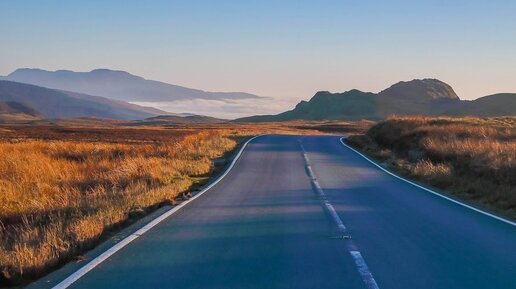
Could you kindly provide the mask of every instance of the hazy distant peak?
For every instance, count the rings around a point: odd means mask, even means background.
[[[137,79],[144,80],[144,78],[139,76],[134,75],[128,72],[120,70],[114,70],[102,68],[100,69],[95,69],[90,71],[89,74],[101,76],[117,76],[125,78],[132,78]]]
[[[36,68],[19,68],[7,75],[7,77],[9,77],[21,74],[32,73],[44,73],[49,71],[47,71],[42,69]]]
[[[10,74],[9,75],[21,73],[32,72],[36,72],[57,73],[80,73],[84,74],[93,73],[119,73],[129,75],[131,74],[127,72],[120,70],[115,70],[104,68],[92,69],[94,70],[88,71],[76,71],[65,69],[59,69],[54,71],[37,68],[18,68]]]
[[[90,73],[116,73],[131,74],[125,71],[119,70],[115,70],[104,68],[98,68],[90,71]]]
[[[141,119],[167,113],[160,110],[136,105],[117,100],[113,100],[101,97],[60,90],[51,89],[28,84],[3,80],[0,80],[0,102],[4,102],[2,110],[8,112],[9,110],[22,112],[28,115],[39,115],[39,112],[45,118],[93,117],[119,119]]]
[[[76,72],[68,70],[47,71],[47,70],[28,68],[22,68],[15,71],[2,79],[18,82],[26,83],[49,88],[76,92],[127,101],[140,102],[167,102],[179,100],[204,99],[212,100],[235,99],[245,99],[262,98],[252,94],[241,92],[212,92],[189,88],[163,82],[145,79],[125,71],[107,69],[105,68],[92,70],[88,72]]]
[[[32,77],[43,76],[53,76],[53,75],[61,77],[111,77],[117,77],[121,79],[136,79],[143,80],[143,78],[138,76],[133,75],[125,71],[119,70],[113,70],[104,68],[96,69],[89,71],[82,72],[63,69],[53,71],[36,68],[20,68],[12,72],[6,77],[21,77],[28,76]]]

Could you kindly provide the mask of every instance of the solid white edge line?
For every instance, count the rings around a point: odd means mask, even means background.
[[[204,189],[191,198],[165,212],[135,232],[128,236],[82,267],[52,288],[53,289],[63,289],[67,288],[98,265],[107,259],[115,253],[155,226],[179,210],[186,205],[202,195],[222,180],[230,171],[234,166],[249,143],[253,140],[264,135],[258,135],[246,141],[232,161],[230,165],[222,175]]]
[[[408,180],[397,175],[384,168],[360,152],[348,145],[344,141],[345,137],[341,137],[340,141],[343,145],[359,155],[383,171],[394,177],[410,184],[428,192],[445,199],[454,203],[470,209],[508,224],[516,227],[516,222],[511,221],[507,219],[497,216],[479,209],[456,200],[446,196]]]
[[[359,251],[350,251],[350,253],[354,260],[360,275],[361,275],[362,279],[366,285],[368,289],[379,289],[379,287],[376,282],[366,263],[364,259]]]

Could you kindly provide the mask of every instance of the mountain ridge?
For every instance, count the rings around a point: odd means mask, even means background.
[[[190,99],[238,99],[263,98],[263,97],[243,92],[212,92],[176,85],[154,80],[149,80],[122,70],[114,70],[103,68],[95,69],[88,72],[77,72],[69,70],[60,70],[52,71],[36,68],[20,68],[5,76],[0,79],[26,83],[49,88],[77,92],[92,95],[96,95],[108,98],[127,101],[156,102],[172,101]]]
[[[516,93],[496,93],[479,98],[474,100],[468,101],[463,101],[463,105],[460,110],[456,108],[446,112],[446,115],[455,116],[473,115],[476,116],[484,117],[507,116],[516,114]]]
[[[142,119],[167,113],[158,109],[140,106],[121,101],[106,98],[61,90],[51,89],[34,85],[3,80],[0,80],[0,101],[9,102],[17,102],[29,107],[31,107],[40,112],[43,117],[48,119],[59,118],[91,117],[121,119],[131,120],[132,119]]]
[[[435,100],[438,99],[445,99],[460,100],[460,99],[451,86],[437,79],[426,78],[424,79],[416,79],[409,81],[400,81],[381,91],[377,94],[383,97],[394,97],[398,98],[409,99],[415,95],[426,98]]]
[[[297,120],[358,120],[362,119],[377,120],[383,119],[393,114],[400,115],[417,115],[438,116],[442,115],[459,116],[504,116],[508,114],[512,115],[516,114],[516,94],[509,93],[486,96],[473,101],[461,100],[450,85],[437,79],[426,78],[399,82],[377,93],[365,92],[355,89],[340,93],[333,93],[326,91],[319,91],[308,101],[301,101],[291,110],[275,115],[262,115],[240,118],[234,121],[247,122],[261,122]]]

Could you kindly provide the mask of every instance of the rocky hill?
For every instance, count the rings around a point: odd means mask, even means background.
[[[237,120],[246,122],[300,120],[358,120],[362,119],[377,120],[385,118],[390,115],[394,114],[402,116],[407,115],[415,115],[438,116],[442,115],[461,116],[471,115],[476,116],[503,116],[516,114],[516,94],[500,94],[483,97],[473,101],[464,101],[459,98],[451,86],[437,79],[420,79],[404,82],[400,82],[378,93],[363,92],[355,89],[342,93],[332,93],[325,91],[318,92],[308,101],[301,101],[294,109],[275,115],[264,115],[241,118]]]

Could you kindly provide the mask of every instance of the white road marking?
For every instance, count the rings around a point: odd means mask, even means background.
[[[316,181],[316,179],[312,169],[310,165],[307,164],[306,166],[309,174],[309,178],[310,177],[312,181]]]
[[[306,163],[309,164],[309,161],[307,157],[306,152],[303,152],[303,157]]]
[[[511,221],[484,211],[443,195],[428,188],[422,186],[399,176],[382,167],[374,161],[370,159],[366,156],[355,149],[344,143],[344,137],[339,140],[343,145],[359,155],[365,159],[369,162],[388,174],[394,177],[410,184],[428,192],[435,195],[457,204],[475,211],[503,222],[516,227],[516,222]]]
[[[327,200],[324,191],[315,177],[315,176],[311,167],[308,156],[300,139],[299,141],[300,145],[303,152],[303,157],[305,161],[310,180],[316,189],[318,194],[323,198],[322,202],[331,216],[333,220],[341,232],[342,233],[346,232],[346,227],[331,203]],[[379,289],[377,284],[364,259],[359,251],[351,250],[349,252],[353,258],[355,262],[355,264],[362,279],[368,289]]]
[[[332,217],[337,226],[341,231],[345,231],[346,229],[346,228],[341,219],[338,215],[331,203],[328,201],[324,201],[324,204]]]
[[[55,286],[51,289],[63,289],[67,288],[87,273],[107,259],[115,253],[164,220],[209,190],[224,178],[234,166],[240,157],[247,145],[253,140],[263,135],[258,135],[248,140],[239,151],[233,160],[230,165],[222,175],[207,187],[191,198],[165,212],[135,232],[128,236],[82,267]]]
[[[314,185],[316,189],[318,194],[322,199],[326,199],[326,196],[323,190],[317,181],[316,183],[315,181]]]
[[[317,192],[320,197],[323,204],[326,209],[341,232],[345,232],[346,228],[342,220],[336,211],[333,206],[326,198],[324,191],[317,180],[313,171],[307,154],[301,141],[299,140],[300,145],[303,152],[303,156],[310,180],[316,189]]]
[[[364,259],[359,251],[350,251],[350,253],[354,260],[362,279],[366,285],[368,289],[379,289],[379,287],[376,282],[366,263]]]

